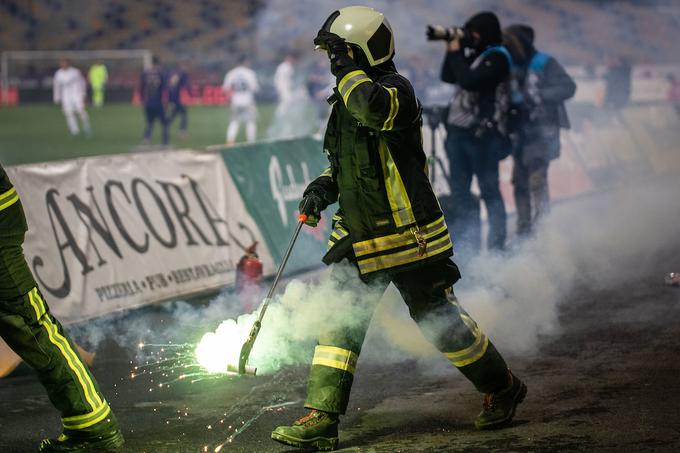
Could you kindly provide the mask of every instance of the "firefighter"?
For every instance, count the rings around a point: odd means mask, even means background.
[[[42,440],[39,452],[107,452],[120,451],[124,442],[115,417],[102,394],[96,381],[80,357],[74,345],[60,323],[52,314],[35,282],[23,255],[22,246],[27,225],[19,196],[1,165],[0,168],[0,334],[9,346],[28,364],[35,369],[53,405],[60,411],[64,431],[58,438]]]
[[[333,218],[333,228],[324,262],[332,266],[331,275],[345,288],[352,288],[364,303],[367,293],[375,293],[371,303],[376,304],[388,284],[394,283],[424,334],[486,397],[475,424],[478,429],[497,428],[508,424],[526,393],[526,386],[508,370],[506,363],[489,339],[457,302],[451,287],[461,276],[452,259],[452,245],[444,218],[426,174],[426,160],[421,141],[421,107],[408,80],[398,74],[393,62],[394,42],[391,28],[383,14],[369,7],[353,6],[336,10],[325,22],[314,41],[317,46],[327,51],[337,85],[331,100],[333,107],[323,144],[331,165],[304,191],[300,211],[308,215],[308,224],[315,227],[322,211],[331,204],[339,201],[339,209]],[[305,406],[310,412],[289,426],[280,426],[273,431],[272,439],[294,447],[330,450],[337,448],[339,415],[345,414],[358,358],[373,310],[369,305],[366,316],[356,315],[349,325],[327,325],[315,349],[308,384]],[[354,272],[346,272],[348,260]]]

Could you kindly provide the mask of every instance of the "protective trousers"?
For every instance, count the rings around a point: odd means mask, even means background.
[[[22,251],[23,233],[6,237],[0,237],[0,281],[16,283],[16,294],[12,294],[10,285],[3,284],[0,288],[0,334],[9,346],[28,364],[35,369],[41,382],[46,389],[51,402],[60,411],[65,434],[72,436],[95,434],[101,430],[108,429],[117,424],[107,402],[102,395],[96,382],[60,323],[51,313],[40,291],[34,286],[26,292],[26,282],[34,282]]]
[[[465,311],[461,308],[451,290],[451,274],[459,275],[457,269],[451,260],[445,259],[415,270],[396,273],[384,273],[374,278],[367,285],[358,276],[354,277],[345,272],[336,272],[336,266],[332,271],[334,277],[339,275],[346,280],[340,284],[357,292],[357,296],[371,306],[357,315],[360,319],[352,319],[350,324],[329,326],[327,332],[319,338],[312,363],[305,407],[333,413],[345,414],[359,355],[375,306],[390,282],[394,283],[407,305],[411,316],[419,326],[425,337],[443,353],[473,384],[480,392],[491,393],[507,386],[508,372],[506,363],[487,337]]]

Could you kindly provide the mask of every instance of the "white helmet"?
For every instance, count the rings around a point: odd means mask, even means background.
[[[321,28],[344,38],[347,43],[358,46],[364,53],[370,66],[375,66],[390,60],[394,55],[394,41],[392,29],[389,23],[382,13],[372,8],[364,6],[349,6],[338,10],[332,13]]]

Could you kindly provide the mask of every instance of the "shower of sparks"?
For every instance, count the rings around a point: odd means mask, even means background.
[[[229,431],[233,429],[233,433],[223,442],[217,446],[213,451],[214,453],[218,453],[227,445],[232,443],[237,436],[241,434],[256,421],[260,417],[267,412],[284,410],[286,407],[300,404],[300,401],[290,401],[263,407],[253,416],[247,420],[241,421],[241,426],[232,427],[232,425],[227,426]]]
[[[136,379],[142,376],[147,377],[152,385],[148,390],[153,393],[153,388],[166,388],[177,382],[184,382],[195,383],[200,381],[218,379],[227,376],[234,376],[230,373],[210,370],[201,363],[196,354],[196,345],[192,343],[171,344],[150,344],[140,343],[139,348],[143,354],[138,364],[134,366],[129,375],[130,379]]]

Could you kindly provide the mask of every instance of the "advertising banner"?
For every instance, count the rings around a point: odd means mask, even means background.
[[[298,206],[307,184],[321,174],[328,165],[328,160],[323,152],[322,141],[312,138],[300,138],[221,149],[227,170],[239,191],[248,213],[257,223],[275,262],[279,263],[297,223]],[[330,220],[336,206],[331,206],[322,215],[322,220],[317,228],[304,226],[288,265],[287,270],[298,270],[318,266],[322,257],[325,252],[330,231]]]
[[[162,300],[181,297],[231,284],[235,278],[235,266],[246,248],[256,241],[264,243],[257,225],[247,212],[219,154],[189,151],[172,151],[111,156],[11,167],[6,170],[21,196],[29,226],[24,248],[26,259],[52,310],[66,324]],[[273,273],[274,265],[265,246],[258,249],[266,273]]]

